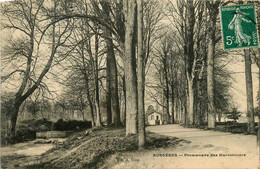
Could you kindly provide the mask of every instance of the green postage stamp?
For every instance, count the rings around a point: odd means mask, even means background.
[[[247,48],[258,47],[259,42],[258,41],[257,25],[256,23],[255,8],[254,4],[244,4],[246,5],[228,6],[222,6],[220,9],[221,18],[222,30],[222,37],[225,51],[226,50],[230,49]]]

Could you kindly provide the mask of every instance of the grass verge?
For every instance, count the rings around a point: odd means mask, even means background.
[[[202,124],[199,126],[189,126],[189,128],[197,128],[207,130],[211,130],[225,132],[230,132],[234,134],[248,134],[257,135],[258,127],[258,123],[255,123],[255,129],[253,133],[248,133],[247,128],[247,123],[228,122],[216,122],[216,126],[215,129],[212,129],[208,128],[208,124],[206,123]],[[185,125],[181,125],[184,126],[185,128]]]
[[[133,152],[138,151],[138,135],[133,135],[125,136],[125,130],[120,128],[95,128],[88,130],[87,135],[85,131],[76,133],[68,138],[64,144],[59,145],[43,154],[38,160],[38,164],[24,166],[23,168],[29,168],[33,169],[42,168],[50,169],[67,168],[78,168],[76,169],[85,168],[91,169],[102,168],[110,168],[115,165],[122,160],[122,153],[127,152]],[[181,142],[187,142],[187,141],[173,137],[162,136],[157,134],[148,132],[146,137],[147,141],[146,148],[144,151],[148,151],[161,148],[173,147],[177,146]],[[121,160],[110,160],[108,160],[112,158]]]

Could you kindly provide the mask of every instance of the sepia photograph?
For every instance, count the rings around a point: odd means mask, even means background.
[[[0,4],[1,32],[0,36],[1,104],[0,129],[1,133],[0,162],[0,169],[260,169],[260,48],[259,44],[260,34],[260,1],[256,0],[2,0]]]

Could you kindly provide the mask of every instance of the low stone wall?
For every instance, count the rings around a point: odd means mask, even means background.
[[[37,132],[36,134],[36,138],[64,138],[68,137],[71,133],[72,132],[66,131],[47,131],[45,132]]]

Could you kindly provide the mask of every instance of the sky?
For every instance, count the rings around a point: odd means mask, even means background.
[[[246,103],[246,92],[245,71],[245,66],[244,59],[242,56],[238,56],[230,55],[226,57],[233,57],[234,61],[229,64],[227,68],[229,70],[235,73],[231,74],[231,75],[234,79],[234,81],[232,81],[232,88],[230,88],[230,93],[233,97],[233,101],[234,101],[236,106],[238,106],[238,110],[244,112],[246,112],[247,107]],[[257,105],[257,100],[256,100],[258,88],[258,82],[259,84],[258,77],[258,69],[256,65],[256,64],[253,63],[252,66],[252,75],[253,85],[254,103],[254,107],[258,106]]]

